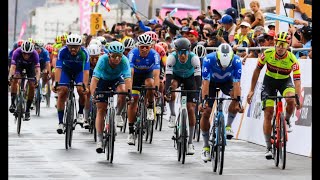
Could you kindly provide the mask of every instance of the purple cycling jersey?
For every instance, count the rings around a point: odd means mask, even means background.
[[[23,52],[22,51],[20,47],[18,48],[14,51],[12,56],[11,65],[24,64],[24,65],[33,64],[34,62],[35,67],[40,67],[39,58],[39,56],[36,50],[34,50],[31,54],[31,55],[28,60],[25,60],[22,55]]]

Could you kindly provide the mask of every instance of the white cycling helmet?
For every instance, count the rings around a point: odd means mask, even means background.
[[[99,46],[96,44],[90,44],[87,48],[87,49],[89,52],[90,56],[99,55],[100,55],[101,52]]]
[[[23,53],[32,53],[34,50],[34,44],[29,41],[25,40],[25,42],[24,40],[21,46],[21,49]]]
[[[227,43],[223,43],[219,45],[217,51],[216,50],[216,55],[218,60],[218,64],[222,67],[225,68],[229,67],[233,59],[234,53],[232,47]]]
[[[129,38],[125,39],[125,41],[123,43],[123,44],[125,48],[125,49],[130,48],[131,49],[135,47],[135,42],[133,38]]]
[[[146,34],[142,34],[137,37],[138,43],[138,45],[151,45],[153,41],[152,42],[152,37],[150,35]]]
[[[101,52],[102,48],[102,44],[100,40],[96,38],[93,39],[92,38],[89,44],[90,46],[90,44],[94,44],[98,45],[98,48],[99,46]]]
[[[102,43],[100,44],[105,45],[107,43],[106,38],[102,36],[99,36],[95,39],[97,39]]]
[[[198,44],[193,48],[193,52],[200,58],[201,58],[205,57],[207,53],[206,49],[203,45],[199,44]]]
[[[67,36],[66,45],[80,45],[78,46],[82,45],[82,37],[80,35],[76,34],[71,34]]]

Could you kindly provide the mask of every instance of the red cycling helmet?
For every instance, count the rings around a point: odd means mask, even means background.
[[[152,40],[157,42],[158,40],[158,36],[155,32],[151,31],[146,31],[148,32],[143,33],[148,35],[151,36]]]
[[[22,47],[21,46],[24,41],[23,40],[19,40],[17,44],[18,44],[18,47]]]
[[[45,49],[48,50],[49,53],[52,53],[53,49],[53,46],[49,44],[47,44],[46,46],[45,44]]]
[[[163,47],[166,52],[168,51],[168,44],[165,42],[161,42],[157,43],[157,44]]]

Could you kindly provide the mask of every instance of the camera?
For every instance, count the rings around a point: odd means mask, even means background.
[[[291,9],[295,9],[295,4],[287,3],[285,3],[284,8]]]

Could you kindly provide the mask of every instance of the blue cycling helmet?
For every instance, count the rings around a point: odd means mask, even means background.
[[[17,49],[18,47],[18,43],[16,41],[13,45],[13,49]]]
[[[108,47],[109,54],[110,53],[123,53],[125,48],[124,49],[124,45],[121,43],[117,41],[114,41],[110,43]]]

